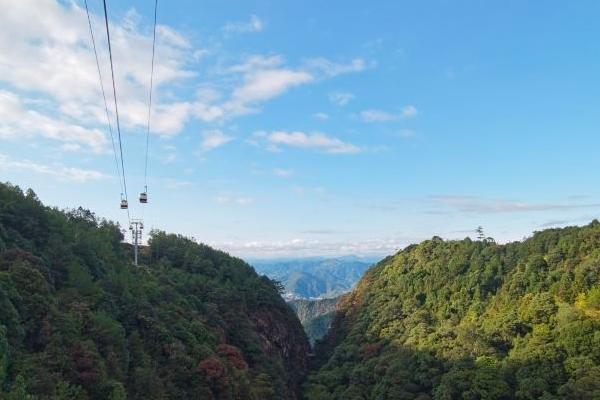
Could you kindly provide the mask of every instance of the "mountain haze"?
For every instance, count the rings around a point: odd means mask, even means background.
[[[311,258],[284,260],[257,260],[250,262],[258,272],[284,284],[285,289],[285,297],[289,299],[332,298],[350,290],[372,263],[371,260],[362,259],[357,257],[350,256],[335,258]]]

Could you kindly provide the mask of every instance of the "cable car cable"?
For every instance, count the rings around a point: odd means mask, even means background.
[[[97,67],[98,74],[100,86],[105,108],[108,129],[110,134],[111,141],[116,169],[119,181],[120,189],[122,194],[124,192],[123,185],[123,178],[120,169],[117,154],[112,126],[110,119],[106,96],[104,88],[102,76],[100,67],[99,63],[99,59],[94,36],[93,31],[87,0],[84,0],[86,11],[90,34]]]
[[[103,0],[104,11],[105,19],[105,24],[107,36],[109,55],[110,62],[111,68],[111,73],[113,90],[115,110],[116,120],[118,135],[119,145],[121,160],[121,168],[123,175],[123,181],[125,197],[125,201],[128,202],[128,198],[125,174],[122,143],[118,107],[114,70],[112,52],[108,19],[107,7],[106,0]],[[129,218],[129,209],[127,206],[128,220]]]
[[[156,34],[157,18],[157,10],[158,0],[155,0],[154,15],[153,35],[152,52],[151,71],[150,80],[149,97],[148,108],[148,119],[146,137],[145,167],[144,170],[144,193],[140,196],[140,201],[147,202],[147,191],[148,183],[147,181],[148,169],[149,137],[150,133],[151,116],[152,98],[154,69],[155,53]]]

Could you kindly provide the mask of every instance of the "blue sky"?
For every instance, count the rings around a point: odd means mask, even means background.
[[[351,254],[382,255],[433,235],[456,239],[471,235],[478,224],[499,241],[517,240],[545,227],[587,223],[599,215],[600,127],[600,52],[595,39],[600,37],[600,2],[516,1],[491,2],[475,1],[327,1],[159,1],[155,88],[150,151],[149,204],[142,208],[134,199],[143,187],[146,113],[151,51],[152,1],[109,1],[126,174],[132,217],[143,217],[147,226],[182,233],[244,257],[260,257]],[[34,189],[44,202],[63,208],[81,205],[125,225],[128,217],[118,209],[120,193],[83,3],[79,1],[25,0],[17,2],[4,1],[0,20],[0,179]],[[108,91],[109,71],[100,0],[89,0],[105,86]]]

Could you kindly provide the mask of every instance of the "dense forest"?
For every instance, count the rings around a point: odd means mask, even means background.
[[[413,245],[382,261],[368,271],[355,290],[342,299],[330,332],[317,346],[319,369],[310,376],[304,389],[307,400],[349,400],[368,399],[387,400],[416,399],[420,400],[483,399],[600,399],[600,222],[594,221],[589,226],[545,230],[522,242],[499,245],[490,239],[480,240],[445,241],[437,237],[417,245]]]
[[[65,212],[43,206],[32,191],[22,192],[18,187],[0,184],[0,399],[11,400],[50,399],[54,400],[191,399],[296,399],[307,368],[308,343],[299,321],[280,296],[281,288],[269,279],[258,275],[243,261],[176,235],[153,232],[144,253],[141,268],[131,265],[130,248],[123,244],[119,226],[96,217],[91,212],[81,209]]]
[[[82,209],[65,211],[44,207],[32,191],[22,192],[18,187],[0,184],[0,400],[184,399],[299,400],[302,383],[304,400],[353,400],[600,399],[600,223],[595,221],[587,226],[542,231],[521,242],[499,245],[491,239],[452,241],[435,238],[406,248],[369,269],[352,293],[322,304],[297,303],[292,305],[307,323],[313,316],[331,318],[330,310],[337,307],[328,334],[316,344],[313,371],[307,379],[309,344],[296,315],[281,297],[283,286],[255,272],[247,263],[178,235],[153,232],[141,256],[141,267],[131,265],[131,248],[125,243],[119,226]]]
[[[330,326],[332,320],[335,314],[336,306],[339,298],[316,299],[312,300],[303,299],[291,300],[288,303],[296,313],[305,330],[311,344],[325,336]]]

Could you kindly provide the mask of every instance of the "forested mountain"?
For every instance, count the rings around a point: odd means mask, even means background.
[[[306,371],[309,346],[299,321],[280,296],[276,285],[266,277],[260,277],[245,262],[180,236],[154,232],[142,257],[142,267],[131,266],[130,250],[123,245],[119,227],[82,209],[66,212],[44,207],[31,190],[24,194],[16,187],[0,184],[0,398],[8,400],[165,399],[298,399],[298,390]]]
[[[491,240],[442,241],[439,237],[408,248],[382,261],[367,272],[354,291],[343,298],[329,334],[317,347],[321,368],[309,377],[304,393],[307,400],[488,399],[600,399],[600,222],[594,221],[589,226],[545,230],[522,242],[499,246]]]
[[[372,263],[368,260],[350,256],[337,258],[311,258],[284,260],[258,260],[250,262],[258,272],[282,283],[285,288],[285,295],[287,299],[333,298],[350,290]]]
[[[296,313],[302,324],[312,345],[317,340],[322,338],[327,332],[329,328],[334,315],[339,298],[324,299],[315,299],[311,300],[303,299],[290,300],[288,303]]]

